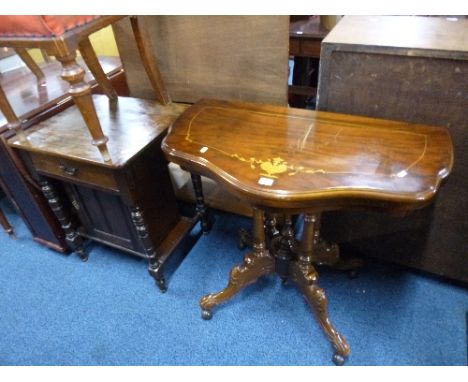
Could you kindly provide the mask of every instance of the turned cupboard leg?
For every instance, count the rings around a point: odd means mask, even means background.
[[[207,234],[210,229],[210,225],[206,206],[203,193],[201,177],[200,175],[191,173],[191,177],[194,191],[196,198],[196,211],[200,221],[202,232],[203,234]]]
[[[88,256],[84,249],[84,242],[82,237],[77,232],[73,226],[70,216],[64,207],[56,191],[51,183],[46,178],[41,178],[39,182],[42,192],[47,200],[53,212],[59,221],[65,233],[65,239],[73,251],[77,253],[82,261],[87,261]]]
[[[131,209],[131,217],[148,259],[148,271],[154,279],[156,284],[162,293],[166,292],[167,290],[166,282],[163,273],[163,267],[159,260],[150,237],[149,234],[148,228],[144,220],[143,213],[140,207],[136,206]]]

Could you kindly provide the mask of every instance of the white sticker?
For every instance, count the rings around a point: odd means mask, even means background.
[[[200,153],[206,153],[204,152],[208,151],[208,147],[205,146],[200,149]]]
[[[267,186],[272,186],[274,182],[274,179],[264,177],[260,177],[258,181],[259,186],[260,185]]]

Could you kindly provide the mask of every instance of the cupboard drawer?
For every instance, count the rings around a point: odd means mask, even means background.
[[[61,158],[48,156],[35,153],[30,155],[36,171],[54,176],[74,182],[75,181],[118,192],[119,190],[117,183],[113,175],[112,170],[101,167]]]

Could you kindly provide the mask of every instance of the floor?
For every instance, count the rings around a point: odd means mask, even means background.
[[[242,253],[236,247],[238,228],[250,228],[249,219],[219,212],[214,213],[215,222],[211,233],[198,239],[184,260],[168,280],[169,289],[165,295],[160,293],[147,273],[145,261],[96,244],[89,244],[90,260],[83,264],[76,255],[64,256],[44,248],[33,241],[29,232],[4,198],[0,203],[18,234],[14,241],[0,231],[0,255],[2,259],[0,270],[0,365],[331,365],[332,350],[300,294],[292,285],[284,287],[276,276],[263,278],[217,309],[211,321],[202,321],[197,301],[203,294],[220,290],[225,285],[230,268],[241,261]],[[394,265],[369,262],[358,278],[350,279],[346,274],[325,269],[320,270],[320,284],[327,292],[331,320],[349,342],[352,352],[346,365],[467,365],[467,333],[468,289],[434,278],[415,273]],[[192,238],[199,237],[196,227]]]

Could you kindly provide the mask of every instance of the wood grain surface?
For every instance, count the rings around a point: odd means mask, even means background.
[[[221,101],[203,100],[188,109],[173,125],[162,146],[170,160],[206,175],[213,177],[231,190],[256,204],[278,206],[307,206],[310,202],[329,199],[370,199],[402,203],[425,203],[434,196],[442,179],[448,175],[452,167],[452,144],[447,129],[422,125],[411,125],[399,122],[273,106]]]
[[[81,162],[89,162],[99,165],[114,168],[122,167],[157,136],[161,134],[189,105],[173,103],[166,106],[160,105],[153,101],[124,97],[119,97],[117,103],[111,102],[104,95],[94,95],[93,99],[101,125],[105,134],[109,137],[108,146],[112,162],[105,162],[101,156],[97,147],[92,145],[90,135],[77,107],[73,106],[66,110],[38,124],[27,132],[27,141],[22,141],[13,136],[8,143],[24,150],[67,158]]]
[[[345,16],[329,34],[322,45],[317,106],[318,110],[397,120],[420,124],[443,126],[449,130],[454,145],[454,166],[447,184],[438,193],[437,202],[407,217],[390,217],[386,215],[357,211],[336,212],[322,215],[322,232],[327,239],[345,245],[359,253],[406,265],[435,274],[468,283],[468,263],[465,258],[468,251],[468,218],[468,200],[465,193],[468,188],[468,57],[468,19],[463,15],[448,20],[444,17],[390,17],[386,16],[352,17]]]

